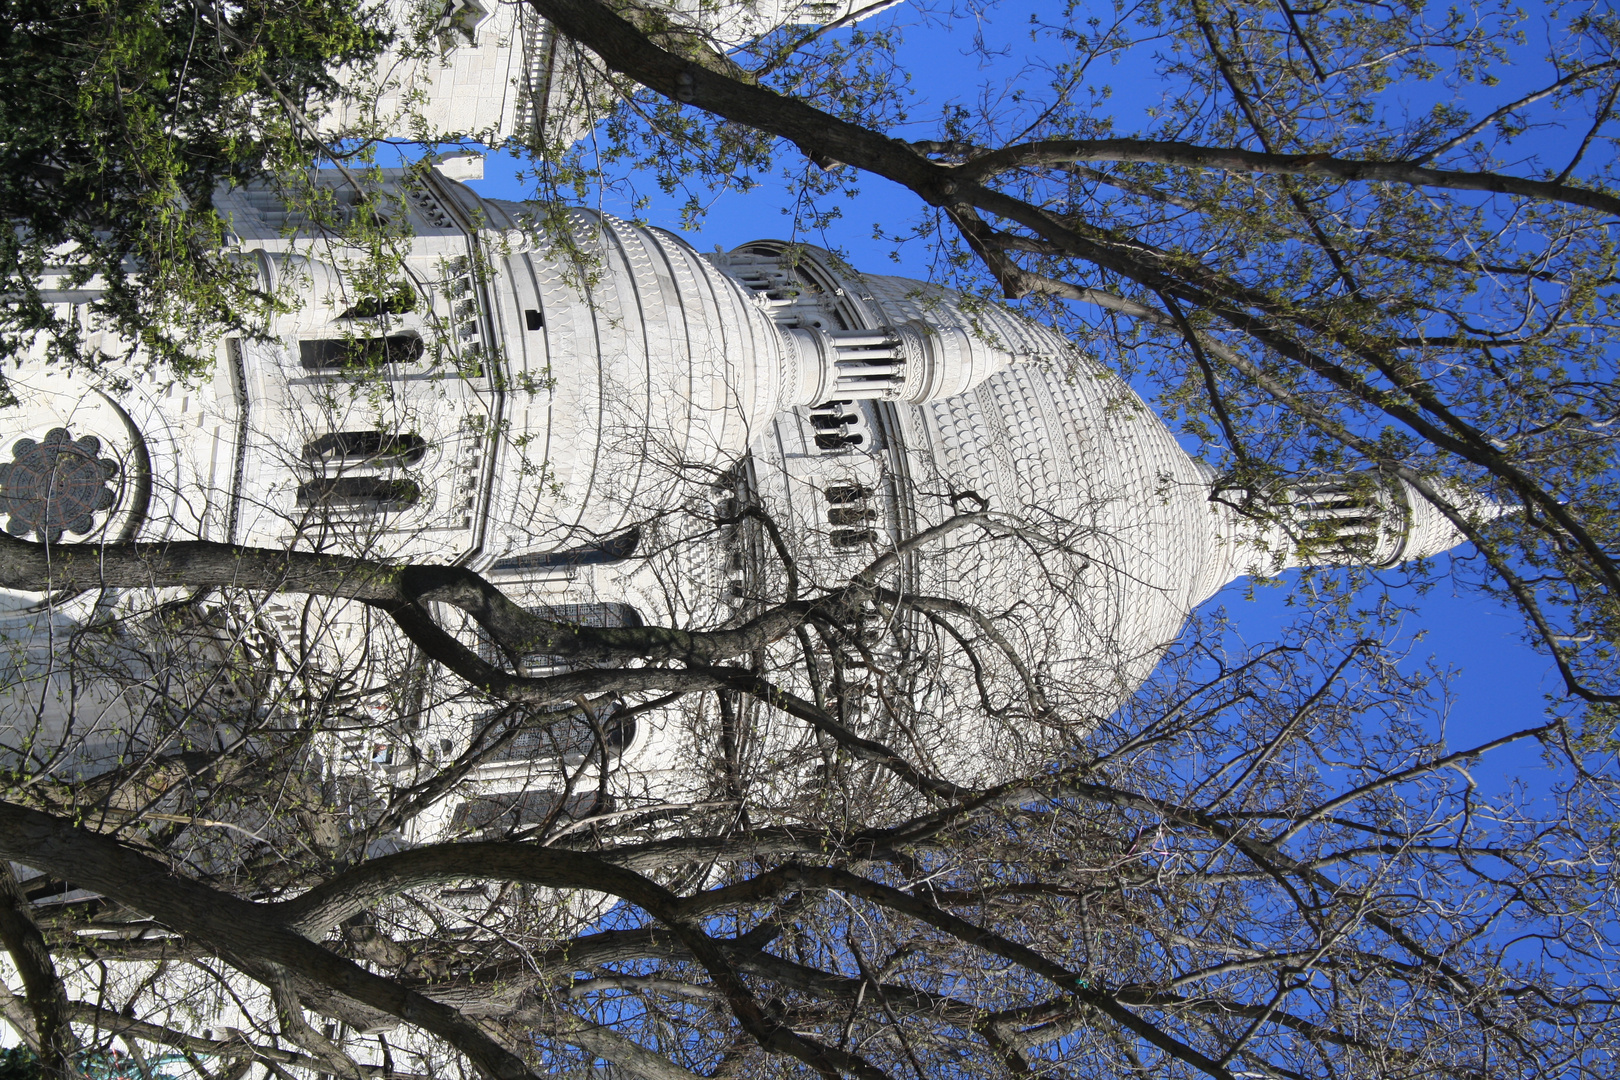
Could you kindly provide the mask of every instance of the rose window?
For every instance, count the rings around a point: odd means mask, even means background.
[[[5,531],[16,536],[34,535],[44,542],[58,542],[65,531],[83,536],[95,529],[97,515],[113,508],[117,498],[109,483],[120,471],[117,461],[99,456],[102,445],[99,439],[87,435],[75,441],[66,428],[51,428],[42,441],[19,439],[12,447],[13,460],[0,464],[0,514],[10,514]]]

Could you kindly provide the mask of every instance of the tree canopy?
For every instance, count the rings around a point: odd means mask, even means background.
[[[264,661],[274,637],[247,629],[199,671],[196,614],[169,604],[168,691],[150,718],[157,745],[133,739],[122,767],[78,783],[39,767],[0,802],[0,854],[40,873],[0,888],[0,934],[28,990],[10,1009],[19,1031],[60,1034],[56,1060],[79,1060],[114,1040],[181,1053],[198,1071],[443,1076],[464,1059],[483,1077],[563,1075],[600,1061],[649,1080],[711,1076],[1243,1076],[1600,1076],[1613,1049],[1613,973],[1606,926],[1613,880],[1612,793],[1604,784],[1574,785],[1550,806],[1480,792],[1468,769],[1490,746],[1449,747],[1434,736],[1445,689],[1426,672],[1400,673],[1397,640],[1325,650],[1308,625],[1291,639],[1246,651],[1213,626],[1188,637],[1144,693],[1048,770],[977,790],[919,769],[912,754],[843,725],[862,657],[835,653],[825,706],[762,685],[745,634],[688,635],[679,660],[665,628],[609,632],[553,626],[543,644],[487,619],[499,642],[645,663],[497,680],[489,692],[515,701],[598,695],[671,687],[719,729],[710,797],[683,804],[614,806],[596,786],[594,759],[609,752],[601,731],[584,757],[535,761],[536,815],[512,807],[468,822],[468,834],[401,849],[387,842],[401,822],[528,731],[537,713],[493,710],[454,761],[434,762],[422,746],[390,781],[324,773],[315,750],[355,697],[378,700],[361,667],[323,671],[307,657],[289,674]],[[336,587],[391,609],[432,581],[390,583],[296,559],[281,587],[319,596]],[[816,784],[792,783],[797,764],[759,754],[766,706],[812,723]],[[819,635],[853,642],[858,620],[828,595],[812,611],[788,605],[760,613],[751,630],[803,621]],[[237,741],[188,742],[185,735],[209,709],[229,709]],[[250,564],[223,598],[248,611],[271,560]],[[478,595],[440,579],[435,596],[477,610]],[[1556,719],[1497,742],[1560,739]],[[456,688],[438,684],[418,707],[441,707]],[[395,614],[424,643],[422,618]],[[130,667],[129,693],[151,680]]]
[[[0,12],[0,212],[12,225],[0,239],[0,357],[14,357],[43,342],[57,358],[79,358],[96,327],[72,326],[51,306],[80,292],[93,292],[92,319],[182,374],[196,373],[223,327],[252,327],[269,309],[254,275],[230,259],[227,226],[212,209],[215,189],[305,168],[324,151],[313,123],[343,93],[342,66],[367,64],[388,40],[381,6],[340,0],[255,0],[233,4],[179,3],[162,0],[7,0]]]

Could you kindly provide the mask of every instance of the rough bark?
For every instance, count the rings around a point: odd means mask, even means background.
[[[1326,154],[1287,155],[1230,148],[1199,146],[1182,142],[1120,138],[1097,140],[1049,140],[1011,145],[972,156],[957,168],[961,179],[981,182],[1001,172],[1015,169],[1085,162],[1136,162],[1249,174],[1290,175],[1329,177],[1350,182],[1372,181],[1441,189],[1487,192],[1579,206],[1612,215],[1620,215],[1620,199],[1611,194],[1548,181],[1531,180],[1497,173],[1439,170],[1399,161],[1343,159]]]
[[[261,907],[172,874],[167,867],[104,836],[76,828],[63,821],[23,807],[0,802],[0,855],[73,881],[148,914],[170,928],[202,942],[237,969],[270,986],[290,972],[433,1033],[466,1055],[482,1073],[497,1080],[523,1080],[530,1075],[521,1059],[453,1009],[364,970],[267,917]]]
[[[0,983],[0,1014],[12,1028],[24,1046],[37,1053],[40,1049],[35,1025],[24,1000],[12,994],[4,985]]]
[[[0,536],[0,586],[42,592],[186,586],[194,588],[234,587],[311,593],[375,603],[403,602],[395,567],[371,560],[306,552],[246,548],[205,541],[115,544],[40,544],[5,535]]]
[[[776,604],[738,628],[702,633],[662,627],[596,628],[548,620],[524,610],[478,574],[460,567],[437,565],[396,565],[376,560],[250,548],[201,541],[166,544],[40,544],[0,535],[0,586],[44,593],[98,589],[234,587],[271,592],[292,592],[356,600],[385,612],[418,649],[476,687],[505,701],[550,705],[597,693],[696,692],[723,686],[726,672],[656,667],[621,667],[626,662],[706,665],[765,647],[815,619],[837,622],[847,620],[865,592],[844,590],[812,600]],[[526,678],[492,665],[441,627],[429,613],[428,602],[446,603],[467,613],[513,656],[537,652],[555,654],[581,664],[608,664],[541,678]]]
[[[27,808],[0,802],[0,855],[65,877],[152,916],[170,928],[204,943],[234,967],[268,986],[278,987],[292,974],[431,1032],[467,1056],[482,1073],[497,1080],[522,1080],[531,1075],[521,1059],[458,1010],[367,971],[308,940],[276,916],[287,908],[247,902],[169,873],[165,866],[112,840]],[[585,854],[506,845],[444,845],[369,860],[338,879],[338,887],[347,895],[385,895],[413,884],[469,875],[558,887],[605,891],[626,899],[665,924],[723,993],[737,1022],[765,1049],[799,1059],[824,1076],[837,1077],[840,1069],[874,1079],[885,1075],[855,1055],[808,1039],[772,1020],[714,940],[697,926],[678,897],[647,879]]]
[[[53,963],[48,945],[31,916],[29,903],[23,894],[9,862],[0,858],[0,942],[9,953],[22,981],[27,1004],[32,1017],[39,1053],[47,1075],[66,1077],[72,1076],[71,1057],[77,1046],[70,1026],[66,992]]]

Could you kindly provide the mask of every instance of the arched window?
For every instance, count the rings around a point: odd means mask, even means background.
[[[533,606],[526,608],[530,613],[555,622],[595,628],[639,627],[645,624],[635,606],[620,602],[594,602],[590,603]],[[521,656],[516,667],[519,673],[528,676],[555,672],[566,668],[571,661],[556,654],[536,653]],[[479,655],[489,663],[504,667],[505,657],[488,636],[480,633]]]
[[[870,527],[876,523],[878,515],[870,500],[873,494],[873,488],[852,481],[828,486],[825,490],[825,496],[830,505],[826,512],[826,522],[834,528],[830,536],[832,547],[844,549],[853,548],[875,542],[877,533]]]
[[[367,512],[388,512],[402,510],[416,503],[421,497],[420,487],[413,481],[396,478],[369,476],[343,476],[320,479],[299,485],[297,492],[297,505],[330,509],[352,509]]]
[[[635,606],[619,602],[597,602],[577,604],[545,605],[529,608],[533,614],[558,622],[593,628],[637,627],[645,625]],[[564,668],[570,663],[566,658],[551,654],[532,654],[521,657],[518,667],[521,674],[530,676]]]
[[[372,430],[368,431],[328,433],[304,444],[302,454],[303,460],[313,463],[350,463],[367,462],[382,465],[412,465],[421,460],[427,449],[426,441],[416,434],[395,434]]]
[[[822,403],[809,410],[809,420],[816,450],[826,454],[844,454],[868,444],[870,434],[862,413],[851,399],[834,399]]]
[[[477,31],[487,16],[486,6],[476,0],[448,0],[438,23],[441,39],[446,45],[453,45],[449,38],[458,35],[470,44],[477,45]]]
[[[498,560],[491,567],[491,571],[508,571],[562,569],[579,566],[615,563],[628,558],[635,552],[641,537],[640,528],[633,527],[624,532],[587,544],[552,552],[512,556]]]
[[[337,317],[344,320],[374,318],[384,315],[402,315],[414,310],[417,305],[417,293],[407,282],[397,282],[381,296],[364,296]]]
[[[828,523],[835,526],[860,526],[876,521],[876,515],[875,510],[849,506],[835,506],[828,510],[827,517]]]
[[[830,538],[832,546],[836,548],[853,548],[875,543],[877,538],[875,531],[870,529],[853,530],[845,529],[832,531]]]
[[[479,765],[492,765],[523,761],[558,759],[580,760],[598,757],[604,748],[610,760],[615,760],[623,750],[633,742],[637,728],[635,716],[620,717],[627,705],[621,698],[592,702],[595,723],[577,707],[559,712],[554,710],[540,712],[524,720],[515,735],[504,744],[485,753],[480,759]],[[597,746],[597,730],[601,731],[602,749]]]
[[[360,337],[304,340],[300,342],[300,363],[303,368],[317,371],[373,368],[387,364],[411,364],[420,360],[426,351],[422,339],[414,335],[390,335],[386,337]]]
[[[861,484],[848,483],[829,486],[825,491],[825,496],[828,502],[834,504],[859,502],[868,498],[873,494],[872,488]]]

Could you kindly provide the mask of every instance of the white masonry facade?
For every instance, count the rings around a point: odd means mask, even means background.
[[[222,194],[242,255],[289,305],[261,337],[221,341],[211,381],[189,387],[143,367],[121,342],[90,341],[131,360],[93,376],[36,362],[6,374],[17,404],[0,411],[0,528],[50,543],[207,540],[258,548],[321,550],[398,563],[452,563],[478,571],[531,611],[590,625],[732,626],[784,593],[784,558],[793,561],[801,596],[844,583],[889,552],[888,585],[966,605],[991,620],[1075,731],[1115,710],[1148,676],[1193,609],[1239,574],[1298,563],[1290,537],[1258,530],[1210,495],[1214,479],[1127,385],[1050,330],[996,305],[912,280],[854,272],[821,251],[764,241],[706,257],[672,234],[585,212],[485,199],[438,171],[394,171],[373,178],[381,204],[407,216],[393,300],[361,296],[352,285],[359,255],[323,241],[266,187]],[[712,795],[714,720],[684,703],[615,721],[643,701],[583,701],[573,734],[547,712],[398,832],[407,844],[543,819],[555,808],[561,775],[626,807],[687,803]],[[377,614],[355,603],[278,593],[253,612],[254,631],[280,637],[310,666],[342,674],[356,702],[322,743],[322,769],[365,781],[355,792],[413,784],[461,757],[495,707],[418,657]],[[69,661],[62,647],[132,596],[0,594],[0,629],[9,645],[2,752],[80,776],[158,749],[143,724],[178,668],[151,659],[99,681]],[[945,660],[910,675],[910,744],[928,768],[967,784],[1038,767],[1063,747],[1040,725],[985,722],[973,670]],[[1300,498],[1298,520],[1313,522],[1318,560],[1337,550],[1386,565],[1449,548],[1457,535],[1403,487],[1384,486],[1379,503],[1327,486]],[[781,763],[783,786],[803,784],[808,731],[761,707],[750,715],[757,760]],[[878,666],[930,653],[920,626],[881,622],[861,631]],[[212,728],[191,738],[228,744],[237,726],[214,704]],[[983,513],[986,523],[919,541],[960,513]],[[772,519],[782,551],[738,509],[752,505]],[[565,671],[558,657],[523,657],[523,675]],[[451,622],[465,644],[497,657],[474,625]],[[806,673],[788,666],[776,675],[809,697]],[[611,746],[587,760],[587,721]],[[214,627],[207,646],[229,653],[232,629]],[[987,651],[990,679],[1020,678]],[[321,175],[341,204],[349,178]]]

